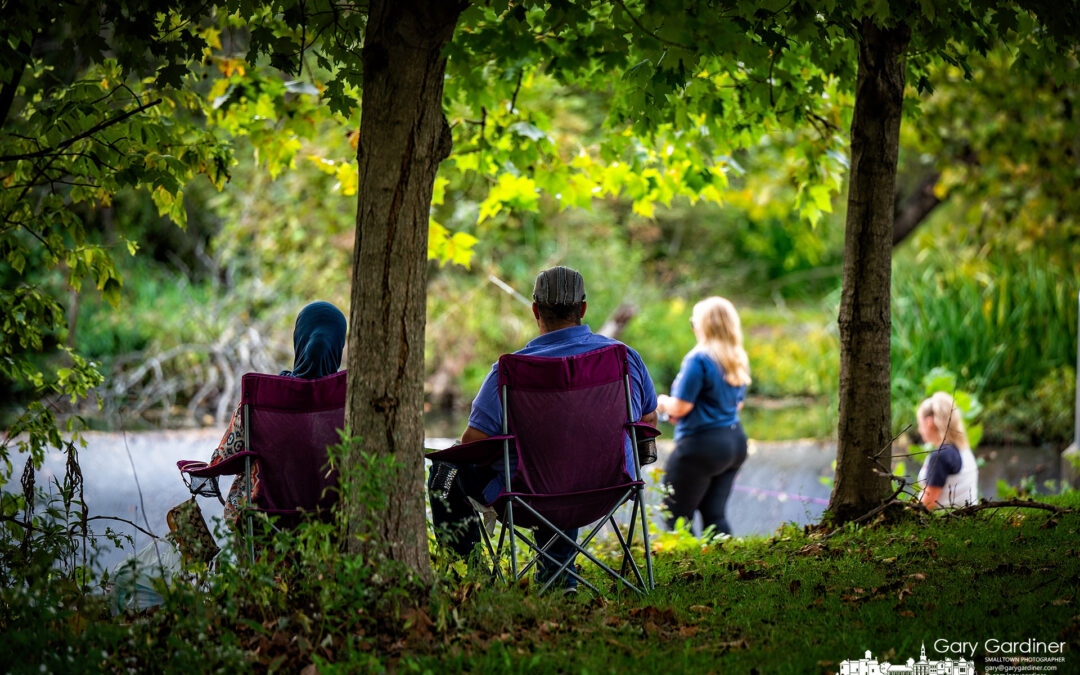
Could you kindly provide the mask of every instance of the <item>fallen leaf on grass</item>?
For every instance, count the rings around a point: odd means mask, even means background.
[[[434,624],[427,614],[427,613],[420,609],[409,609],[404,615],[405,620],[404,629],[410,632],[410,636],[419,639],[427,639],[431,637]]]
[[[815,556],[820,555],[826,551],[825,547],[822,544],[816,543],[806,545],[797,551],[798,554],[803,555]]]
[[[661,610],[653,606],[647,606],[642,608],[634,608],[629,611],[629,617],[634,618],[661,623],[671,624],[678,622],[672,609],[667,609]]]
[[[551,621],[544,621],[540,623],[539,629],[541,633],[551,633],[556,632],[562,628],[561,624]]]
[[[689,607],[689,611],[701,614],[711,613],[714,610],[710,607],[705,605],[696,604]]]
[[[744,568],[739,568],[736,572],[738,580],[751,580],[765,576],[767,574],[762,570],[752,570]]]
[[[749,643],[745,638],[737,640],[715,643],[711,646],[727,651],[739,649],[749,649]]]
[[[910,584],[906,584],[898,593],[898,602],[902,602],[905,597],[912,594],[912,587]]]
[[[914,618],[915,616],[914,612],[910,610],[905,610],[900,612],[899,611],[899,616],[901,616],[907,618]]]
[[[629,646],[610,637],[605,640],[607,644],[620,649],[629,653],[633,653],[633,649]]]
[[[455,606],[462,606],[466,601],[474,592],[480,588],[480,584],[476,582],[466,582],[459,587],[452,595]]]

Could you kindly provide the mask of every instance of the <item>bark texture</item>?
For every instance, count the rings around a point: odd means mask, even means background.
[[[893,224],[901,110],[905,78],[904,53],[910,38],[910,29],[904,24],[885,29],[866,19],[861,26],[855,105],[851,129],[851,165],[845,239],[842,298],[838,321],[841,346],[837,467],[830,509],[841,523],[866,513],[888,495],[888,478],[875,473],[878,463],[889,468],[891,456],[890,437],[890,295]]]
[[[361,495],[344,495],[344,506],[350,517],[349,551],[385,556],[410,568],[426,583],[433,579],[426,538],[423,467],[423,369],[425,326],[428,221],[433,185],[439,163],[451,153],[451,135],[442,108],[445,59],[441,51],[451,39],[463,2],[417,0],[371,0],[363,50],[364,81],[358,153],[358,214],[354,249],[347,365],[349,372],[347,419],[353,434],[362,438],[362,445],[352,447],[347,462],[357,463],[362,451],[395,459],[399,469],[384,491],[389,503],[384,513],[366,513]]]

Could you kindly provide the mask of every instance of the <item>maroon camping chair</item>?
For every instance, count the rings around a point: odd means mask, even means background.
[[[346,397],[346,370],[314,380],[265,374],[251,373],[243,375],[241,401],[245,450],[213,465],[198,461],[182,460],[177,463],[193,494],[221,497],[216,483],[218,476],[236,474],[250,476],[251,461],[259,462],[259,490],[252,500],[253,486],[246,480],[244,487],[246,502],[250,507],[245,510],[249,549],[254,558],[253,517],[256,512],[274,516],[274,522],[280,527],[293,527],[305,516],[327,517],[336,503],[337,473],[328,466],[327,447],[341,442],[339,430],[343,429]]]
[[[646,594],[654,585],[654,580],[638,451],[638,441],[656,437],[660,431],[632,419],[631,384],[626,345],[616,344],[587,353],[560,358],[505,355],[498,360],[498,381],[502,412],[502,434],[425,455],[431,460],[457,464],[491,465],[502,461],[503,489],[487,506],[495,509],[502,527],[495,547],[485,526],[479,529],[494,562],[491,574],[503,578],[498,559],[508,539],[511,582],[521,579],[542,558],[558,563],[546,550],[560,538],[572,544],[581,554],[628,588]],[[603,527],[610,522],[624,554],[620,573],[600,560],[586,548]],[[543,547],[514,528],[545,526],[556,533]],[[644,545],[645,577],[630,551],[639,525]],[[540,591],[544,591],[564,571],[596,592],[597,588],[580,577],[570,566],[572,558],[563,563]],[[614,517],[618,508],[631,501],[631,515],[624,535]],[[519,572],[517,562],[518,539],[535,554]],[[580,543],[572,540],[561,531],[595,524]],[[627,468],[627,442],[633,458],[631,468]]]

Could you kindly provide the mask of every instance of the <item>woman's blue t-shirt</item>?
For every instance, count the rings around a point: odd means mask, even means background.
[[[745,399],[746,385],[734,386],[724,381],[724,369],[704,351],[696,348],[684,357],[680,370],[671,387],[671,396],[694,404],[694,408],[675,427],[675,439],[715,428],[730,426],[738,422],[738,404]]]

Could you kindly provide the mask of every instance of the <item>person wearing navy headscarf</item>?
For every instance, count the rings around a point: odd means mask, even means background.
[[[346,319],[342,312],[332,304],[324,301],[316,301],[305,306],[297,316],[293,334],[294,362],[292,370],[281,371],[279,375],[306,379],[316,379],[334,374],[340,367],[346,336]],[[233,414],[227,430],[218,446],[212,454],[209,464],[213,465],[245,450],[242,408],[239,404]],[[241,473],[234,480],[225,500],[225,521],[235,524],[242,506],[243,486],[247,478]],[[253,497],[258,494],[259,486],[258,461],[251,463],[251,481]]]
[[[324,301],[316,301],[305,306],[297,316],[293,337],[295,358],[292,371],[282,371],[280,375],[308,379],[315,379],[331,375],[339,369],[346,336],[346,319],[342,312],[332,304]]]

